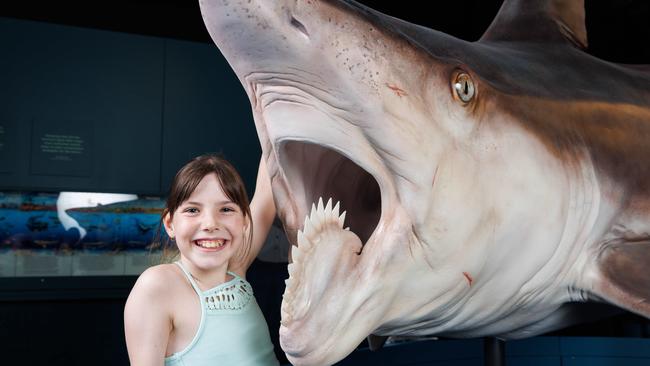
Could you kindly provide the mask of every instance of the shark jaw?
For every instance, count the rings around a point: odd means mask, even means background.
[[[280,343],[290,362],[296,365],[322,365],[331,364],[341,359],[351,352],[373,329],[382,315],[382,306],[377,295],[383,291],[381,284],[376,282],[376,268],[360,265],[362,259],[372,258],[374,252],[363,257],[364,244],[357,235],[344,225],[346,212],[339,214],[339,202],[333,206],[331,198],[325,206],[320,198],[317,205],[313,205],[309,216],[305,218],[303,229],[297,232],[297,245],[292,247],[292,263],[288,265],[289,278],[286,282],[281,311]],[[350,288],[358,287],[361,283],[365,286],[365,290],[350,292]],[[326,334],[325,339],[315,339],[311,334]],[[374,289],[368,292],[368,288]]]
[[[306,338],[302,335],[305,330],[327,325],[310,322],[313,314],[332,311],[318,300],[337,290],[328,284],[342,281],[349,282],[358,278],[358,264],[363,245],[358,236],[343,226],[346,213],[339,214],[339,202],[333,207],[330,199],[324,208],[322,199],[319,199],[318,206],[312,206],[311,214],[305,218],[303,231],[298,231],[297,238],[298,245],[292,247],[292,263],[288,265],[289,278],[286,282],[281,311],[282,318],[280,331],[282,347],[292,362],[299,364],[307,362],[309,364],[320,363],[326,360],[309,360],[311,351],[320,347],[305,342]],[[337,308],[338,313],[345,318],[350,314],[340,313]],[[316,354],[328,354],[329,352],[316,352]],[[326,282],[321,279],[326,278],[332,280]],[[350,322],[344,321],[337,324],[345,324]],[[341,294],[346,297],[352,294]],[[309,276],[304,274],[309,271]]]
[[[336,363],[354,350],[366,337],[393,320],[397,315],[392,309],[403,288],[399,286],[404,277],[417,278],[411,271],[402,267],[404,263],[421,262],[422,256],[408,211],[402,204],[394,184],[395,179],[383,159],[367,154],[355,153],[369,143],[364,137],[351,141],[339,140],[328,135],[309,133],[306,124],[312,125],[320,118],[318,112],[307,112],[295,104],[275,103],[255,116],[263,147],[279,214],[292,247],[292,259],[281,311],[280,343],[290,362],[295,365],[324,365]],[[302,123],[303,128],[278,128],[281,124]],[[280,117],[273,112],[278,108],[292,108]],[[338,130],[355,128],[351,123],[340,123]],[[291,135],[284,135],[282,131],[290,131]],[[419,265],[410,268],[423,268]]]
[[[288,268],[290,274],[282,303],[280,335],[281,345],[291,363],[297,365],[322,365],[334,363],[353,351],[358,344],[381,325],[392,296],[391,281],[384,280],[387,273],[395,273],[391,268],[393,253],[408,244],[405,220],[394,220],[402,210],[390,183],[390,178],[382,175],[382,169],[373,165],[372,161],[354,161],[348,158],[349,151],[345,151],[342,146],[320,145],[313,136],[309,142],[276,138],[272,145],[270,169],[275,193],[286,193],[288,197],[281,199],[285,204],[278,207],[278,212],[284,223],[292,248],[292,263]],[[271,131],[274,120],[265,119],[265,125]],[[321,197],[332,198],[324,204]],[[320,333],[324,338],[313,336]]]

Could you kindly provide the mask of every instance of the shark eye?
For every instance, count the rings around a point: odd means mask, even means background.
[[[475,95],[475,87],[472,79],[468,73],[461,72],[456,75],[453,85],[454,96],[458,99],[465,104],[469,103],[473,99]]]

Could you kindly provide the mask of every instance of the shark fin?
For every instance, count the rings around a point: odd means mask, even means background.
[[[381,349],[387,340],[389,336],[380,336],[371,334],[367,337],[368,345],[369,343],[369,348],[371,351],[375,351]]]
[[[587,49],[587,34],[585,22],[585,15],[584,0],[505,0],[502,5],[497,15],[488,29],[482,37],[480,41],[528,41],[551,42],[564,42],[568,41],[575,46],[582,49]]]
[[[602,283],[594,288],[596,294],[626,309],[646,317],[650,317],[650,272],[647,266],[650,261],[650,241],[631,241],[611,244],[603,251],[599,258],[598,265]]]

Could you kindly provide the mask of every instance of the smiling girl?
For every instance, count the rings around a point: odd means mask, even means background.
[[[126,303],[124,315],[126,341],[131,365],[138,366],[184,365],[189,366],[216,365],[278,365],[264,318],[253,296],[252,288],[245,278],[246,272],[261,248],[275,216],[275,209],[267,171],[262,159],[259,167],[255,193],[250,206],[242,179],[230,163],[216,155],[203,155],[192,160],[179,170],[173,181],[161,221],[169,237],[176,245],[180,255],[175,263],[154,266],[144,271],[135,284]]]

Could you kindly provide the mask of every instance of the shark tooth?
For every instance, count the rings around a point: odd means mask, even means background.
[[[291,320],[290,314],[289,311],[289,305],[287,301],[283,301],[281,307],[281,319],[287,321],[287,322]]]
[[[305,219],[303,230],[303,232],[306,236],[313,235],[313,234],[315,230],[309,217],[308,215]]]
[[[315,204],[311,203],[311,212],[308,217],[311,221],[312,226],[313,225],[314,229],[319,230],[321,221],[322,221],[320,212],[319,211]],[[305,234],[307,234],[306,230],[305,229]]]
[[[282,304],[286,303],[289,304],[293,302],[294,296],[293,291],[291,288],[285,287],[285,290],[282,296]]]
[[[340,202],[337,201],[332,211],[333,216],[338,218],[339,216],[339,206]]]
[[[298,245],[303,252],[309,250],[312,246],[312,242],[308,239],[305,236],[303,232],[299,230],[297,234],[297,241]]]
[[[312,224],[315,231],[320,231],[324,222],[324,212],[322,200],[322,197],[319,197],[318,204],[316,205],[312,204],[312,210],[310,215],[310,219]]]
[[[300,230],[298,230],[297,233],[297,243],[299,247],[307,246],[307,240],[305,237],[304,233]]]
[[[311,223],[317,222],[319,221],[317,217],[318,215],[318,211],[315,204],[313,202],[312,204],[310,213],[307,217],[313,222]]]
[[[343,228],[346,215],[346,212],[348,211],[345,211],[339,216],[338,221],[341,229],[342,228]]]
[[[328,218],[331,216],[332,208],[332,198],[329,198],[327,202],[324,210],[325,212],[326,217]]]
[[[285,303],[285,302],[289,304],[293,301],[293,297],[294,291],[295,291],[298,284],[298,282],[294,277],[290,277],[285,280],[285,293],[286,295],[285,300],[287,300],[282,302]]]
[[[294,292],[298,286],[299,282],[295,277],[290,277],[285,280],[285,292],[288,292],[288,299],[292,300],[294,296]],[[291,303],[291,301],[288,302]]]
[[[297,262],[299,262],[299,259],[302,253],[301,252],[298,246],[292,246],[291,255],[292,253],[292,259],[294,263]]]

